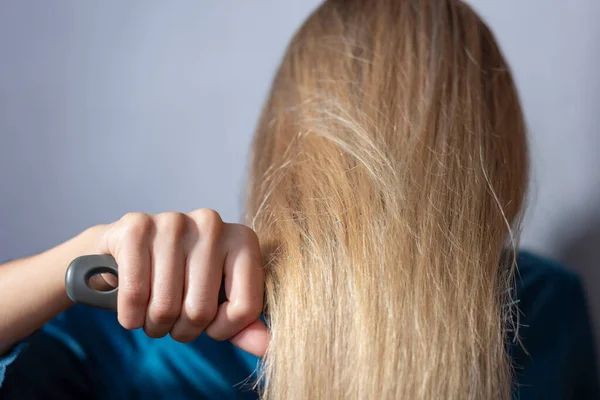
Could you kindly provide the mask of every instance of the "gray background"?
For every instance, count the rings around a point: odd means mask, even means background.
[[[0,259],[20,257],[48,248],[94,224],[109,222],[129,211],[158,212],[168,210],[188,211],[202,206],[217,209],[227,221],[239,220],[248,145],[273,72],[292,33],[315,5],[317,0],[91,1],[0,0]],[[526,247],[565,262],[583,274],[596,320],[600,321],[599,269],[600,249],[600,137],[596,129],[600,123],[600,44],[600,0],[472,0],[472,4],[491,25],[514,71],[530,130],[534,174],[523,240]]]

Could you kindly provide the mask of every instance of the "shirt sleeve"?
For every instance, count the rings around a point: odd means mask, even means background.
[[[83,354],[73,350],[65,340],[65,336],[61,337],[52,331],[51,324],[48,329],[43,329],[33,334],[17,345],[5,356],[0,359],[0,398],[9,400],[14,399],[24,400],[46,398],[66,399],[85,398],[95,398],[93,389],[94,385],[88,366],[85,364]]]
[[[4,356],[0,356],[0,387],[2,387],[6,373],[7,368],[12,364],[21,352],[26,345],[26,343],[19,343],[11,348]]]
[[[137,364],[130,361],[140,359],[145,343],[139,343],[133,332],[122,328],[118,322],[116,313],[76,304],[43,326],[40,330],[21,342],[8,354],[0,359],[3,382],[0,387],[0,399],[17,399],[21,400],[47,398],[64,400],[86,398],[136,398],[134,379],[131,379],[136,370]],[[123,380],[124,375],[130,378]],[[142,331],[139,336],[145,336]]]
[[[96,398],[89,368],[84,364],[85,353],[73,336],[69,334],[65,324],[69,319],[70,311],[63,313],[40,329],[15,345],[4,354],[0,354],[0,398],[8,400],[13,399],[25,400],[29,399],[50,398],[64,399],[73,398],[88,398],[92,399]]]

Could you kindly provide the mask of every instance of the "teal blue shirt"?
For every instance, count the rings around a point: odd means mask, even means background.
[[[203,335],[190,344],[181,344],[167,337],[160,339],[149,339],[142,330],[128,331],[119,326],[115,313],[77,305],[60,315],[0,359],[0,399],[77,399],[81,398],[120,399],[230,399],[255,399],[258,395],[252,390],[260,360],[234,347],[228,342],[217,342]],[[515,364],[517,383],[514,396],[522,400],[535,399],[600,399],[592,334],[584,293],[577,275],[548,260],[523,252],[519,257],[520,273],[517,295],[522,314],[520,335],[523,346],[512,344],[509,350]]]

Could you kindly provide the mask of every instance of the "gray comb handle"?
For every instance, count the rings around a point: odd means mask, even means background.
[[[100,255],[88,255],[79,257],[73,260],[68,267],[65,276],[65,284],[67,295],[72,301],[94,307],[113,311],[117,311],[118,287],[108,291],[99,291],[90,287],[89,281],[92,276],[102,273],[110,273],[118,277],[118,266],[115,260],[111,255],[102,254]],[[219,305],[227,301],[224,286],[222,281],[219,294]]]

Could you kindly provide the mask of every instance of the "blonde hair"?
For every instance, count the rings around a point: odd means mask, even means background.
[[[272,339],[263,363],[263,399],[494,399],[511,397],[511,366],[507,351],[508,314],[515,258],[503,263],[503,249],[516,247],[517,226],[528,179],[525,129],[517,95],[509,69],[488,28],[465,3],[449,0],[328,0],[313,13],[295,35],[278,70],[254,140],[248,189],[247,223],[255,229],[261,241],[267,277],[267,310]]]

